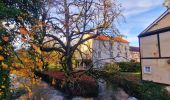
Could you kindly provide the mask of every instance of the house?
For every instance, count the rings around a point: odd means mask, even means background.
[[[139,38],[140,49],[141,55],[140,60],[141,58],[142,74],[142,80],[151,81],[159,83],[168,84],[170,85],[170,9],[167,9],[163,14],[150,25],[138,36]]]
[[[139,47],[130,46],[130,60],[136,62],[140,62],[140,56]]]
[[[103,65],[107,63],[116,62],[123,62],[130,61],[129,54],[130,56],[129,47],[129,42],[122,37],[119,36],[115,37],[111,37],[103,35],[101,35],[96,38],[85,42],[85,47],[83,43],[80,47],[81,51],[87,55],[84,57],[83,58],[87,60],[87,59],[91,59],[91,60],[93,63],[93,67],[96,68],[103,68]],[[86,67],[86,64],[82,65],[80,64],[83,64],[80,59],[79,65],[77,66],[81,66]],[[90,51],[89,49],[90,47]]]

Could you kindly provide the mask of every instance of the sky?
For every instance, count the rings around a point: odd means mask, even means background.
[[[148,26],[162,14],[166,9],[163,5],[164,0],[117,0],[121,3],[122,7],[122,13],[124,17],[125,18],[120,17],[118,22],[118,28],[120,32],[120,33],[125,35],[127,40],[129,41],[131,46],[137,46],[139,45],[138,41],[138,37],[137,36]]]

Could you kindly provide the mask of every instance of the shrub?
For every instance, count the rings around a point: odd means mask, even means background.
[[[51,65],[47,66],[48,71],[49,70],[53,70],[62,71],[63,69],[63,67],[62,66]]]
[[[138,83],[138,84],[134,82],[125,80],[124,79],[123,83],[120,84],[127,93],[131,96],[137,97],[140,100],[170,100],[170,96],[166,90],[165,91],[165,86],[151,82],[146,82]]]
[[[168,94],[167,90],[166,90],[164,85],[153,83],[155,82],[138,81],[134,80],[134,81],[130,79],[130,80],[125,76],[121,77],[123,76],[113,76],[115,77],[111,77],[107,80],[110,81],[111,81],[112,84],[116,84],[119,87],[123,88],[125,91],[125,92],[131,96],[133,96],[139,99],[140,100],[170,100],[170,94]]]
[[[118,64],[120,68],[120,71],[123,72],[139,72],[140,70],[140,63],[136,62],[119,62]]]
[[[0,68],[0,100],[10,100],[11,96],[10,87],[10,81],[9,74],[9,70],[1,68],[3,67],[1,65]]]
[[[108,73],[112,73],[113,74],[118,73],[120,69],[118,65],[115,63],[106,63],[104,66],[104,71],[106,71]]]
[[[76,74],[73,74],[74,77],[72,81],[74,82],[66,82],[65,79],[64,72],[62,71],[48,71],[43,73],[41,72],[35,72],[36,75],[42,78],[42,80],[46,82],[55,88],[60,90],[64,92],[65,93],[67,94],[65,95],[74,96],[78,96],[89,97],[93,97],[98,95],[98,85],[96,81],[90,76],[86,75],[82,75],[82,76],[78,78]]]
[[[116,75],[106,73],[102,73],[100,77],[111,83],[114,87],[115,86],[122,88],[129,96],[132,96],[138,98],[138,100],[170,100],[170,95],[165,88],[166,87],[165,85],[157,84],[153,82],[140,81],[140,78],[139,80],[138,76],[131,74],[133,75],[128,75],[122,74],[124,75],[118,74],[114,74]],[[112,88],[115,89],[115,87]]]

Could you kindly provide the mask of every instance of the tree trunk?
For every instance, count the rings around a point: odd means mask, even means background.
[[[73,65],[72,60],[70,57],[69,60],[68,58],[66,62],[66,66],[68,70],[68,71],[72,72],[73,70],[72,65],[73,67],[72,63]]]

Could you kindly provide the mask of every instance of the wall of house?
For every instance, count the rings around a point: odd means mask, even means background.
[[[169,84],[170,84],[170,64],[167,63],[167,60],[169,59],[143,59],[141,63],[142,63],[142,76],[143,80],[151,81],[160,83]],[[144,67],[146,66],[150,66],[151,68],[151,73],[145,73],[144,71]]]
[[[93,50],[92,49],[93,39],[89,39],[91,40],[86,41],[79,46],[78,49],[81,51],[76,51],[75,53],[75,57],[79,60],[84,59],[91,59],[92,57],[92,52]],[[84,35],[83,39],[85,39],[89,37],[91,35]],[[81,52],[81,55],[80,53]]]
[[[170,57],[170,32],[163,32],[165,33],[161,33],[160,36],[160,47],[161,51],[160,49],[161,53],[161,57]]]
[[[141,56],[142,58],[151,57],[158,57],[159,55],[158,44],[157,35],[153,35],[149,36],[140,38],[140,48]]]
[[[129,48],[129,43],[124,43],[112,41],[106,41],[94,40],[93,43],[93,51],[94,49],[93,56],[93,63],[95,68],[103,68],[103,65],[106,63],[117,62],[128,61],[130,60],[129,55],[130,55]]]
[[[145,37],[140,38],[140,42],[141,46],[140,45],[141,55],[142,73],[142,78],[143,80],[147,80],[160,83],[169,84],[170,84],[170,64],[168,64],[168,60],[170,60],[170,30],[169,32],[159,33],[159,36],[158,34]],[[151,68],[151,72],[150,73],[146,73],[145,71],[145,67],[148,66]],[[160,56],[159,54],[158,39],[160,42]]]
[[[149,32],[152,31],[163,28],[170,26],[170,14],[167,15],[163,18],[151,28],[147,31]]]
[[[167,31],[170,26],[170,9],[166,9],[168,10],[161,16],[165,16],[161,18],[158,18],[155,22],[157,21],[158,22],[150,25],[152,27],[149,29],[145,29],[147,30],[146,33],[142,33],[150,36],[141,37],[139,38],[140,40],[141,61],[142,69],[142,79],[144,80],[151,81],[159,83],[169,84],[170,86],[170,31]],[[163,32],[161,33],[155,33],[157,32]],[[147,33],[150,32],[152,33]],[[156,35],[153,35],[154,34]]]
[[[131,51],[130,52],[130,60],[134,60],[136,62],[140,62],[140,53],[139,52]]]

